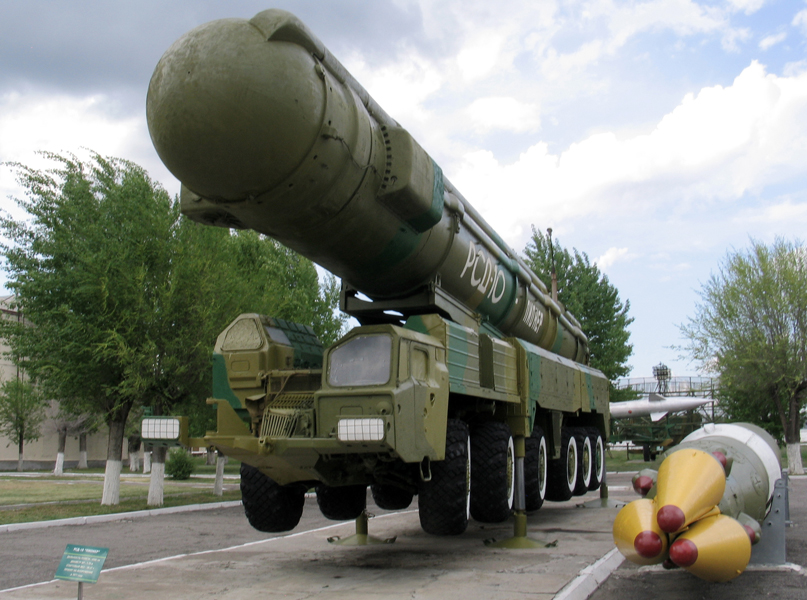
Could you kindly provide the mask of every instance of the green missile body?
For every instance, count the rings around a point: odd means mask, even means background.
[[[171,46],[156,66],[147,95],[147,119],[154,146],[166,166],[182,183],[182,212],[201,223],[236,228],[249,228],[270,236],[319,264],[373,300],[392,301],[391,307],[407,316],[420,310],[405,300],[425,289],[435,289],[453,299],[472,319],[478,316],[506,335],[517,337],[577,362],[588,363],[588,343],[576,320],[548,295],[545,287],[441,173],[441,169],[407,131],[385,113],[314,35],[294,15],[275,9],[262,12],[251,19],[226,19],[208,23],[189,32]]]

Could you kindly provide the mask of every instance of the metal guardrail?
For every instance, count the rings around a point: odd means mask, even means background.
[[[658,393],[660,394],[714,397],[719,385],[719,379],[709,377],[683,376],[681,377],[672,377],[667,380],[660,380],[651,377],[639,378],[625,378],[617,380],[615,389],[629,389],[642,394]]]

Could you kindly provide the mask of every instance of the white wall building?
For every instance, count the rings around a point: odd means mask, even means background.
[[[58,437],[55,420],[48,418],[42,423],[40,438],[34,442],[29,442],[24,445],[24,469],[54,469],[58,447]],[[108,435],[106,428],[102,427],[99,431],[88,436],[87,442],[88,462],[89,466],[103,466],[106,460]],[[0,433],[0,470],[16,470],[18,461],[18,445]],[[0,382],[16,378],[24,378],[25,374],[13,363],[8,355],[10,349],[4,340],[0,337]],[[65,468],[73,468],[77,465],[79,457],[79,441],[77,437],[68,437],[65,450]],[[5,319],[23,320],[24,316],[13,307],[14,296],[0,297],[0,316]],[[128,458],[126,445],[124,441],[124,459]]]

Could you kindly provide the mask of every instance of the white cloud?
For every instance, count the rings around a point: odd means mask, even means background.
[[[765,0],[728,0],[729,5],[739,11],[741,11],[748,15],[752,14],[757,11],[765,4]]]
[[[503,36],[495,35],[488,34],[471,38],[457,56],[457,63],[464,78],[469,81],[477,80],[487,75],[496,67],[504,41]]]
[[[402,123],[403,127],[409,127],[411,122],[419,122],[426,118],[426,112],[422,105],[424,101],[441,88],[445,81],[445,77],[436,66],[415,53],[411,53],[398,63],[373,70],[360,55],[353,55],[344,62],[351,73],[390,116]]]
[[[795,27],[800,28],[803,35],[807,36],[807,8],[797,13],[794,17],[791,24]]]
[[[82,155],[82,149],[93,150],[103,155],[127,158],[141,165],[155,177],[169,186],[175,182],[159,160],[151,145],[146,128],[145,115],[123,118],[115,114],[117,107],[111,99],[102,95],[82,97],[13,93],[0,97],[0,162],[18,162],[34,168],[45,168],[53,165],[48,160],[37,154],[38,150],[56,153],[72,152]],[[12,209],[6,198],[21,195],[10,168],[0,168],[0,202],[5,209]],[[173,193],[178,191],[178,187],[169,191]]]
[[[608,35],[584,43],[575,51],[568,53],[559,53],[551,49],[547,51],[542,69],[549,78],[558,78],[561,74],[596,63],[601,57],[613,54],[639,33],[650,31],[669,30],[682,37],[698,34],[721,33],[724,49],[734,49],[737,42],[748,38],[750,34],[747,30],[732,28],[725,12],[715,8],[705,7],[691,0],[654,0],[638,3],[616,3],[611,0],[598,0],[586,4],[585,19],[592,21],[603,20],[606,24]],[[760,0],[745,0],[749,4]]]
[[[787,32],[780,32],[782,33],[767,36],[761,40],[759,44],[759,48],[764,51],[768,50],[771,47],[785,40],[787,36]]]
[[[603,272],[607,272],[609,268],[619,261],[631,260],[637,256],[634,254],[630,254],[627,247],[620,248],[610,247],[604,254],[594,261]]]
[[[792,198],[786,198],[770,204],[752,208],[743,211],[735,217],[735,221],[745,224],[751,227],[756,227],[762,224],[775,224],[787,223],[793,225],[800,223],[807,226],[807,203],[794,202]]]
[[[614,131],[593,135],[556,154],[550,153],[546,144],[538,142],[511,164],[500,164],[489,151],[479,150],[467,153],[452,180],[505,238],[523,240],[530,222],[542,226],[580,217],[603,215],[613,216],[681,212],[686,213],[694,201],[699,204],[736,201],[746,194],[807,173],[807,73],[788,78],[767,74],[763,66],[753,61],[728,87],[714,86],[689,95],[649,133],[622,139]],[[509,199],[510,210],[500,210],[503,197]]]
[[[537,105],[523,103],[511,97],[489,97],[476,99],[466,110],[469,117],[475,128],[482,132],[498,129],[517,132],[525,132],[537,130],[540,126],[539,110]]]
[[[144,124],[142,119],[120,119],[110,114],[111,102],[104,96],[75,97],[67,96],[41,96],[13,93],[0,98],[0,155],[6,160],[16,160],[37,150],[46,150],[56,152],[84,146],[106,153],[114,154],[120,152]]]

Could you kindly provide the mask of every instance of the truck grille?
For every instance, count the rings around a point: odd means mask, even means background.
[[[265,408],[261,425],[260,438],[284,438],[291,437],[294,433],[301,417],[313,407],[313,394],[297,393],[290,393],[286,394],[280,394]]]

